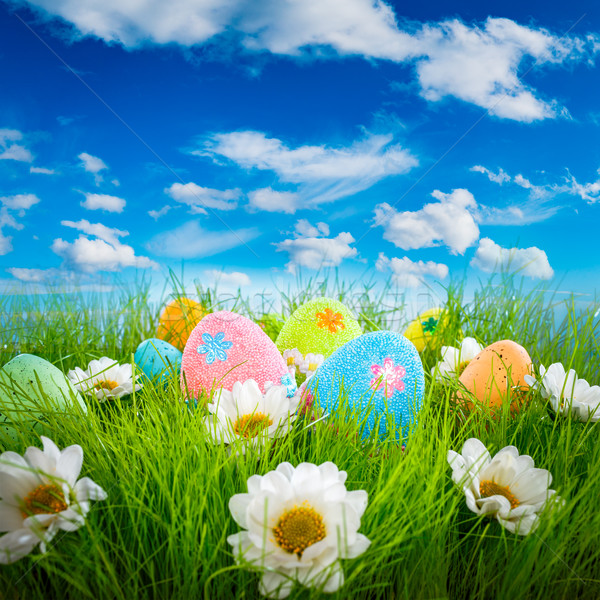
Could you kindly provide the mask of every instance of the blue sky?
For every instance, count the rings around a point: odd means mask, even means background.
[[[598,231],[600,204],[600,10],[592,1],[550,5],[541,2],[465,3],[429,3],[424,7],[368,0],[222,1],[38,0],[0,3],[0,279],[4,285],[74,279],[91,285],[115,274],[126,278],[143,271],[160,281],[168,268],[180,269],[183,260],[187,276],[249,290],[291,280],[299,270],[310,276],[322,265],[337,267],[346,278],[371,277],[413,290],[466,277],[474,281],[509,263],[531,282],[593,294],[600,274]]]

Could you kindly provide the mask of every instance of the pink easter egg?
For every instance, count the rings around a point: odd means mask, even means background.
[[[231,390],[235,382],[254,378],[263,393],[268,382],[277,385],[286,385],[290,397],[294,394],[296,387],[295,379],[289,374],[285,361],[274,343],[259,326],[244,316],[228,311],[220,311],[206,315],[196,326],[190,335],[183,353],[181,369],[181,384],[183,392],[197,399],[203,389],[208,393],[212,390],[221,388]]]

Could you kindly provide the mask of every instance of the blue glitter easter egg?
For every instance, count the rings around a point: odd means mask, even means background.
[[[352,412],[356,411],[359,423],[364,422],[363,437],[368,437],[378,424],[377,432],[381,437],[392,432],[397,438],[406,436],[411,423],[415,422],[417,414],[421,407],[424,393],[424,369],[419,355],[413,343],[400,334],[387,331],[377,331],[362,335],[346,343],[323,362],[307,386],[314,393],[317,404],[331,415],[338,411],[341,399],[348,404]]]
[[[176,374],[176,382],[179,376],[181,366],[182,352],[174,346],[163,340],[156,338],[152,338],[142,341],[136,350],[134,360],[136,364],[142,371],[147,378],[155,382],[165,384],[172,373]]]

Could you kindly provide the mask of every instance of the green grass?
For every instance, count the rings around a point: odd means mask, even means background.
[[[88,416],[65,420],[49,413],[45,429],[60,448],[76,443],[84,448],[83,476],[89,476],[108,492],[108,500],[94,503],[83,529],[56,537],[45,556],[38,553],[0,569],[0,599],[25,600],[42,598],[119,599],[257,598],[259,576],[235,564],[225,538],[239,529],[229,514],[227,503],[231,495],[246,491],[246,478],[274,469],[281,462],[333,462],[348,472],[347,489],[365,489],[370,497],[360,530],[373,542],[365,555],[344,562],[346,583],[333,598],[381,599],[452,598],[502,599],[529,598],[600,598],[600,426],[551,418],[542,399],[533,393],[529,406],[516,417],[505,414],[495,420],[478,411],[462,419],[453,407],[452,389],[434,382],[428,374],[440,354],[427,349],[422,355],[427,379],[424,406],[404,452],[395,442],[362,443],[357,439],[358,424],[342,413],[308,428],[299,420],[292,433],[263,452],[238,457],[206,440],[201,425],[203,410],[185,411],[177,380],[164,389],[148,385],[128,399],[99,405],[88,398]],[[149,281],[111,295],[53,294],[46,296],[4,296],[0,301],[0,365],[20,353],[34,353],[65,371],[104,355],[127,362],[140,341],[154,334],[160,306],[149,303]],[[472,335],[485,345],[507,337],[525,346],[536,364],[560,361],[593,384],[600,384],[597,303],[581,310],[572,299],[562,301],[541,291],[526,292],[514,278],[504,277],[481,285],[471,302],[465,301],[460,285],[447,289],[451,324],[444,333],[444,342],[452,346],[460,335]],[[553,474],[553,487],[567,501],[563,509],[544,512],[538,530],[526,538],[508,533],[496,521],[477,517],[467,509],[462,491],[453,486],[446,458],[448,449],[459,450],[468,437],[479,437],[493,453],[511,443]],[[302,282],[298,294],[279,292],[284,314],[267,318],[271,336],[295,307],[318,295],[332,295],[357,310],[364,331],[390,327],[401,332],[409,320],[401,294],[391,308],[369,283],[359,290],[333,278],[328,283]],[[232,303],[234,309],[258,321],[276,310],[266,300],[262,307],[239,295]],[[21,452],[29,445],[41,446],[36,434],[24,426],[16,443],[2,436],[0,446]],[[201,302],[219,311],[217,290],[197,289]],[[290,598],[320,597],[318,593],[296,586]],[[182,293],[181,284],[173,276],[168,292]]]

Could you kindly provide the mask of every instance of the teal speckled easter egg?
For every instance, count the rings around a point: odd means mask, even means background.
[[[376,428],[379,435],[394,433],[397,438],[406,436],[421,407],[424,393],[424,370],[419,354],[414,345],[405,337],[397,333],[386,331],[377,331],[365,334],[348,342],[324,361],[308,384],[308,389],[314,393],[316,402],[325,412],[334,413],[339,409],[340,399],[345,398],[351,410],[357,414],[359,424],[364,421],[363,437],[369,436]],[[390,426],[393,421],[393,432]]]
[[[156,383],[162,384],[166,384],[171,374],[175,374],[176,378],[175,380],[178,381],[181,365],[182,353],[178,348],[163,340],[156,338],[150,338],[140,343],[136,350],[134,357],[135,364],[139,367],[147,378]]]
[[[321,354],[326,358],[346,343],[362,334],[362,330],[357,320],[348,308],[339,301],[329,298],[317,298],[304,304],[294,311],[282,328],[277,339],[276,344],[281,353],[288,349],[296,348],[304,355],[310,353]]]
[[[87,408],[81,396],[68,379],[58,368],[42,358],[28,354],[22,354],[14,358],[0,369],[0,423],[5,424],[5,431],[14,438],[13,421],[16,428],[29,421],[33,429],[40,433],[42,425],[38,422],[51,412],[55,417],[60,414],[69,415],[80,413],[87,413]]]

